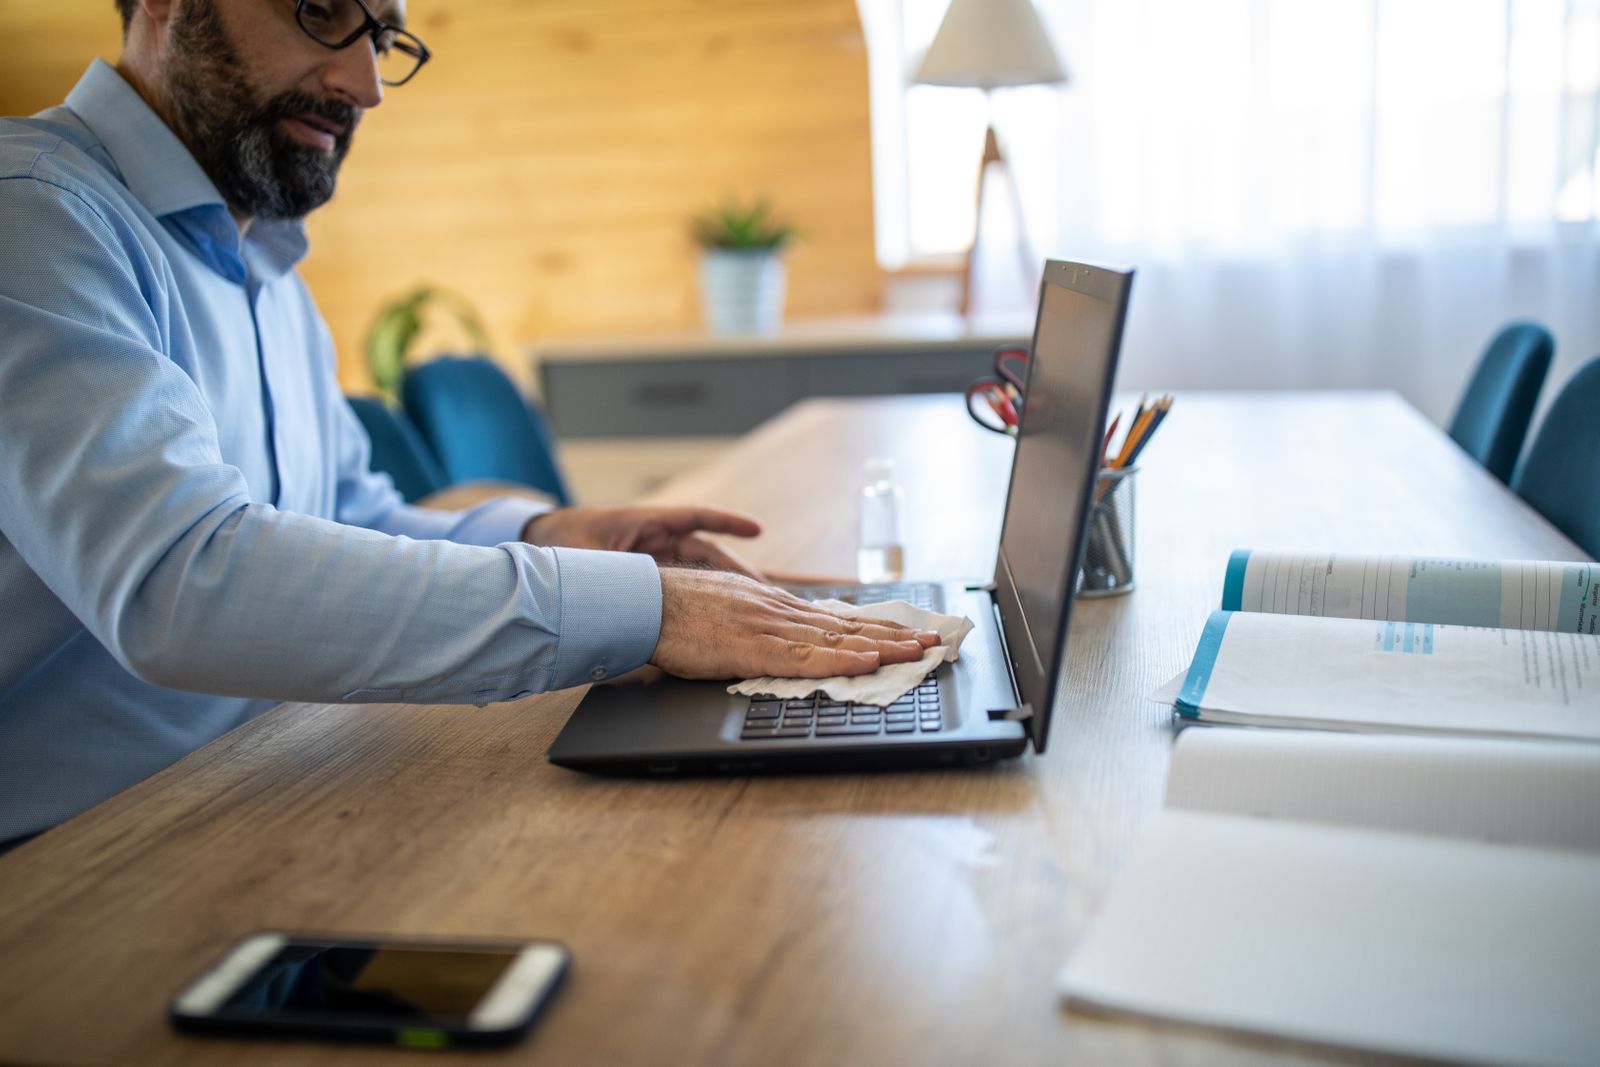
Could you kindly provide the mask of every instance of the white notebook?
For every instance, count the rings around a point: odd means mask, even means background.
[[[1234,552],[1225,574],[1222,608],[1210,616],[1174,705],[1180,715],[1201,722],[1508,737],[1600,738],[1600,564],[1247,552]]]
[[[1080,1006],[1315,1042],[1472,1063],[1593,1064],[1600,1062],[1600,747],[1590,745],[1273,731],[1185,730],[1175,751],[1165,810],[1151,820],[1060,980],[1067,999]]]

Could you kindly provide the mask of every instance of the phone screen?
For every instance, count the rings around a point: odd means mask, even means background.
[[[222,1015],[336,1020],[356,1017],[419,1021],[464,1020],[470,1015],[518,957],[517,947],[473,949],[423,948],[378,944],[290,942],[252,973],[219,1008]]]

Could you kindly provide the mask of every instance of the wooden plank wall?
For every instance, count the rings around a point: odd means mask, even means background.
[[[354,391],[367,382],[358,347],[367,323],[383,299],[426,281],[469,293],[487,316],[501,361],[526,381],[520,347],[537,338],[690,330],[699,323],[694,249],[685,235],[686,217],[727,194],[768,196],[801,228],[803,240],[790,257],[789,316],[860,314],[877,308],[879,277],[873,247],[866,55],[854,0],[413,0],[411,24],[436,52],[430,67],[366,118],[334,202],[311,218],[313,252],[303,268],[341,347],[341,379]],[[120,31],[111,0],[0,0],[0,41],[8,41],[0,72],[0,114],[28,113],[59,101],[94,54],[115,58]]]

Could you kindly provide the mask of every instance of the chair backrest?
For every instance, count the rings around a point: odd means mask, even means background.
[[[1543,327],[1533,323],[1513,323],[1500,330],[1482,356],[1450,426],[1449,435],[1466,451],[1503,482],[1510,482],[1555,348],[1552,337]]]
[[[1565,385],[1546,414],[1512,482],[1512,488],[1588,554],[1600,558],[1600,356],[1582,366]]]
[[[406,370],[401,389],[405,408],[439,458],[445,474],[452,483],[480,479],[502,480],[528,485],[568,505],[572,500],[568,485],[556,461],[553,439],[541,411],[523,399],[513,382],[490,360],[483,357],[442,357]]]
[[[403,413],[376,397],[348,397],[348,402],[365,429],[371,442],[370,469],[388,474],[405,500],[412,502],[444,487],[447,483],[438,461],[415,427]]]

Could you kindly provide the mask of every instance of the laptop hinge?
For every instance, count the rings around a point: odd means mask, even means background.
[[[993,615],[996,633],[1000,644],[1010,686],[1013,692],[1020,700],[1021,695],[1012,661],[1004,626],[1001,619],[998,601],[993,597],[994,585],[985,586],[991,597],[991,610]],[[988,709],[988,721],[1010,721],[1027,722],[1033,718],[1033,710],[1030,704],[1022,702],[1014,708]]]
[[[988,709],[988,717],[990,721],[1026,721],[1032,719],[1033,711],[1030,704],[1023,704],[1018,707],[1010,709]]]

